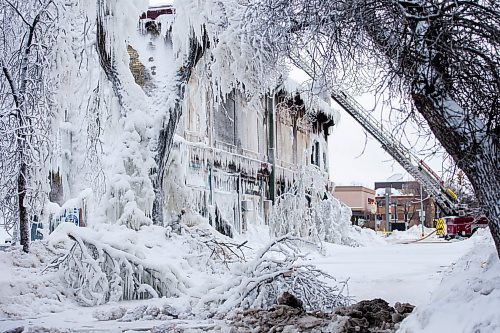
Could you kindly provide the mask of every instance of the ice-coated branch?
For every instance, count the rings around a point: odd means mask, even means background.
[[[289,292],[304,302],[306,310],[330,310],[338,306],[349,304],[351,300],[347,293],[347,281],[337,283],[334,277],[320,270],[314,266],[300,263],[299,259],[304,256],[297,245],[304,240],[293,237],[285,236],[274,240],[260,251],[253,261],[243,266],[240,271],[235,271],[233,276],[227,282],[209,290],[206,295],[202,297],[197,306],[208,311],[209,316],[224,315],[233,310],[239,309],[260,308],[267,309],[276,304],[279,296],[284,292]]]
[[[351,245],[352,241],[348,237],[351,213],[350,209],[332,196],[329,192],[325,191],[324,184],[315,180],[322,178],[317,176],[317,171],[313,168],[305,168],[300,171],[297,179],[288,193],[284,193],[276,199],[276,203],[271,214],[270,225],[270,232],[273,237],[281,237],[287,235],[291,235],[312,241],[312,242],[325,241],[333,243]]]
[[[61,274],[63,280],[69,288],[73,290],[77,300],[84,305],[91,306],[103,304],[109,301],[128,300],[167,296],[176,296],[185,293],[188,283],[175,268],[164,265],[152,265],[132,254],[91,238],[83,233],[76,227],[69,225],[60,232],[65,232],[68,238],[74,242],[70,249],[64,252],[51,263],[46,269],[52,269],[57,268]]]
[[[242,262],[246,261],[245,254],[243,250],[247,241],[240,244],[229,242],[221,241],[213,237],[206,240],[202,240],[206,247],[211,250],[210,257],[211,259],[222,262],[227,268],[229,263],[237,261]]]

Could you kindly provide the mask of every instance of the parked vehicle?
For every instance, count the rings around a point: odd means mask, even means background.
[[[447,233],[446,237],[447,239],[459,237],[469,237],[479,228],[484,228],[488,226],[488,221],[486,217],[474,218],[476,217],[468,216],[460,217],[453,216],[449,217],[444,217]]]

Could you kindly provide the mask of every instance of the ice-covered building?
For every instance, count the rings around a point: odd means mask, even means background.
[[[299,168],[313,169],[324,182],[326,191],[328,184],[328,159],[327,138],[338,114],[330,108],[329,98],[321,98],[311,92],[311,87],[296,75],[285,74],[281,85],[268,87],[269,94],[258,99],[248,97],[242,89],[234,89],[226,96],[217,96],[211,82],[207,82],[195,70],[188,84],[183,107],[183,114],[178,125],[169,167],[170,186],[166,190],[166,200],[165,215],[174,217],[183,208],[197,212],[204,216],[217,215],[235,227],[236,231],[243,232],[246,228],[248,221],[267,221],[272,203],[276,197],[286,191],[297,179]],[[151,22],[157,8],[151,8],[141,19]],[[135,71],[136,82],[142,82],[143,78],[139,71]],[[137,59],[130,62],[131,68],[138,68]]]
[[[232,222],[238,231],[245,231],[247,221],[255,220],[258,216],[266,221],[270,206],[276,196],[284,192],[296,181],[299,168],[303,166],[312,166],[328,185],[328,170],[327,139],[330,127],[335,123],[327,112],[319,111],[310,116],[300,95],[279,90],[272,95],[262,99],[259,105],[249,105],[241,93],[237,90],[215,105],[192,103],[202,97],[195,94],[189,94],[185,102],[184,113],[178,128],[178,135],[183,138],[175,143],[186,168],[185,184],[196,193],[197,207],[218,207],[224,219]],[[196,83],[193,79],[190,84],[193,89]]]
[[[285,69],[280,78],[261,85],[260,93],[251,95],[244,84],[226,85],[223,93],[218,86],[227,83],[214,78],[215,69],[205,67],[212,55],[208,51],[193,70],[181,100],[182,114],[176,126],[172,149],[165,155],[158,153],[158,139],[173,104],[177,104],[176,76],[183,66],[175,46],[175,38],[185,37],[187,31],[174,30],[176,9],[170,4],[152,8],[139,19],[138,32],[131,26],[127,35],[111,30],[119,41],[113,44],[114,61],[111,69],[118,73],[116,91],[106,75],[100,71],[97,51],[68,57],[74,63],[61,69],[66,78],[72,77],[81,62],[89,67],[80,79],[62,81],[60,93],[57,97],[60,104],[61,123],[57,131],[50,175],[50,201],[57,204],[46,213],[54,228],[62,221],[74,221],[78,216],[78,226],[102,222],[124,224],[137,230],[141,225],[173,221],[185,210],[195,220],[200,215],[217,225],[223,221],[237,232],[245,232],[248,222],[268,223],[274,201],[308,175],[308,183],[312,178],[319,198],[329,189],[328,174],[328,136],[339,115],[330,106],[330,96],[320,94],[303,73],[293,69],[288,74]],[[162,165],[161,218],[154,218],[155,178],[156,157],[169,155],[168,161]],[[96,88],[80,92],[83,83]],[[65,99],[70,93],[83,98]],[[261,77],[250,72],[243,74],[249,77]],[[82,61],[82,55],[93,61]],[[62,43],[63,50],[69,49]]]

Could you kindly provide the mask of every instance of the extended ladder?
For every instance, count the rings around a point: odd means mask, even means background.
[[[384,129],[381,123],[379,122],[355,100],[350,96],[343,92],[334,92],[331,97],[374,137],[381,143],[383,149],[387,152],[411,175],[419,182],[429,195],[434,197],[436,204],[448,215],[457,215],[455,200],[458,199],[451,189],[446,189],[439,178],[431,168],[404,146],[388,131]]]

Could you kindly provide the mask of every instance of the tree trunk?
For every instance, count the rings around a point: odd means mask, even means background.
[[[393,66],[390,70],[401,77],[409,90],[415,106],[425,119],[437,139],[451,156],[459,168],[463,170],[471,182],[482,211],[487,217],[499,258],[500,257],[500,167],[498,134],[488,129],[481,118],[472,112],[470,104],[464,108],[452,93],[454,84],[474,84],[474,78],[470,77],[470,82],[453,82],[453,78],[449,76],[448,49],[440,46],[446,46],[448,34],[454,32],[450,26],[444,27],[447,23],[432,12],[426,13],[431,7],[423,7],[417,3],[412,3],[408,9],[400,11],[402,7],[385,9],[401,15],[389,16],[396,22],[400,22],[401,31],[394,31],[388,34],[387,24],[378,13],[380,8],[375,1],[361,8],[363,27],[368,36],[380,51]],[[406,12],[416,17],[430,15],[429,19],[412,21],[411,16],[403,17]],[[409,40],[414,42],[408,44]]]
[[[185,88],[189,81],[193,70],[209,45],[208,40],[208,36],[204,32],[203,39],[203,45],[200,45],[196,37],[192,36],[190,39],[190,47],[189,54],[184,66],[178,70],[176,83],[177,97],[174,106],[170,110],[168,119],[164,124],[159,134],[156,161],[157,166],[156,177],[153,183],[155,195],[153,206],[152,219],[155,224],[163,224],[163,206],[164,200],[163,185],[167,164],[170,154],[176,129],[182,113],[182,103],[185,93]]]
[[[182,114],[182,107],[181,103],[184,96],[184,87],[185,83],[177,82],[178,86],[179,94],[174,106],[170,111],[168,120],[164,126],[160,131],[158,141],[158,151],[156,156],[157,170],[157,177],[153,183],[154,187],[155,198],[153,204],[152,219],[155,224],[163,224],[163,204],[164,200],[163,189],[163,183],[166,166],[170,153],[176,128]]]
[[[20,243],[23,247],[23,251],[27,253],[29,252],[30,239],[30,235],[29,216],[27,208],[25,206],[25,201],[27,186],[27,166],[25,162],[21,160],[20,172],[19,172],[17,181],[18,185],[18,207],[20,228]]]
[[[461,125],[456,126],[457,121],[451,117],[443,105],[443,101],[449,101],[445,92],[436,89],[430,94],[421,90],[412,94],[415,105],[427,121],[435,136],[454,160],[459,168],[463,170],[471,182],[482,211],[488,219],[491,233],[493,237],[499,258],[500,258],[500,162],[498,154],[498,143],[492,142],[492,137],[481,137],[483,128],[473,128],[477,121],[470,120],[466,121],[467,116],[465,112],[461,113],[464,121],[457,122]],[[432,82],[439,82],[438,78]]]
[[[36,30],[42,11],[40,11],[35,17],[29,28],[28,38],[21,62],[20,70],[20,83],[18,96],[15,100],[17,111],[17,119],[19,128],[16,130],[18,138],[17,141],[18,145],[20,169],[17,178],[19,224],[20,238],[20,243],[23,247],[23,251],[29,253],[30,237],[29,213],[25,203],[27,188],[28,166],[26,160],[27,154],[32,154],[26,141],[32,139],[32,135],[25,132],[32,132],[31,120],[28,116],[31,116],[27,110],[34,105],[27,105],[26,88],[29,80],[28,76],[29,58]],[[11,87],[13,94],[16,95],[14,87]],[[49,2],[45,5],[48,6]]]
[[[96,38],[96,48],[101,67],[110,83],[120,106],[124,106],[121,81],[116,70],[115,60],[109,50],[111,48],[106,44],[114,41],[110,41],[103,21],[106,17],[106,5],[104,0],[97,0],[97,12],[96,23],[97,27]]]

